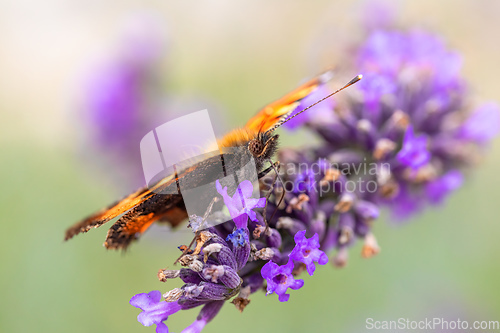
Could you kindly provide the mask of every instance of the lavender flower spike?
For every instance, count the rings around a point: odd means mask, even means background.
[[[279,302],[285,302],[289,300],[290,295],[286,293],[288,288],[295,290],[300,289],[304,285],[304,281],[300,279],[295,280],[292,274],[292,271],[294,267],[293,261],[289,259],[288,263],[282,266],[278,266],[275,262],[270,261],[264,265],[261,271],[262,277],[267,280],[267,295],[272,294],[274,291],[279,297]]]
[[[366,74],[366,83],[358,86],[358,92],[339,104],[323,104],[321,119],[309,118],[306,122],[308,129],[316,132],[323,141],[318,145],[299,150],[280,150],[279,161],[284,166],[283,181],[276,183],[268,198],[252,198],[254,184],[246,179],[237,186],[224,187],[216,180],[215,188],[223,198],[233,221],[214,223],[219,219],[216,214],[207,217],[210,227],[195,236],[196,244],[181,255],[179,262],[184,268],[175,271],[162,269],[158,276],[161,281],[178,277],[185,283],[182,287],[172,289],[162,296],[169,302],[160,302],[160,292],[135,295],[131,304],[144,310],[137,319],[144,325],[157,324],[157,333],[169,332],[163,320],[175,312],[200,307],[201,311],[195,321],[182,332],[199,333],[216,315],[225,302],[231,302],[241,313],[250,303],[250,295],[261,290],[267,283],[267,294],[277,293],[279,302],[289,301],[288,289],[298,290],[305,282],[294,277],[305,269],[312,276],[318,264],[323,265],[328,262],[327,251],[335,249],[332,260],[336,267],[346,266],[350,248],[359,239],[364,242],[361,252],[362,257],[369,258],[381,251],[372,229],[380,215],[381,205],[387,205],[394,216],[404,217],[419,212],[429,204],[439,204],[462,185],[466,168],[473,164],[478,153],[498,131],[499,114],[496,105],[486,105],[472,113],[467,107],[465,85],[458,72],[460,59],[456,53],[448,50],[437,36],[421,32],[380,31],[371,35],[354,56],[359,71]],[[260,209],[269,204],[265,213]],[[288,191],[286,184],[294,187]]]
[[[252,209],[264,207],[266,200],[265,198],[260,198],[258,199],[252,198],[253,187],[251,181],[245,180],[240,183],[235,193],[232,198],[227,192],[227,187],[222,188],[222,187],[218,179],[216,182],[216,188],[219,194],[221,194],[227,207],[228,207],[229,213],[235,224],[238,229],[247,227],[248,218],[257,223],[258,221],[256,214]]]
[[[314,261],[321,265],[328,263],[328,258],[326,254],[318,248],[320,248],[319,237],[317,233],[313,234],[315,235],[308,240],[305,236],[306,230],[296,232],[294,239],[296,244],[289,257],[295,261],[303,262],[306,265],[308,274],[311,276],[313,275],[316,268]]]
[[[181,310],[181,306],[176,302],[166,302],[162,299],[162,295],[160,291],[155,290],[148,293],[140,293],[131,298],[130,304],[144,311],[137,316],[138,321],[145,326],[157,325],[156,333],[168,333],[168,327],[163,322],[171,315]]]

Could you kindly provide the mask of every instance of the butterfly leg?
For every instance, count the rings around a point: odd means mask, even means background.
[[[271,165],[269,168],[265,169],[262,173],[264,172],[268,173],[273,169],[275,172],[275,176],[272,183],[269,191],[266,196],[266,201],[263,212],[264,222],[266,227],[264,233],[268,233],[267,232],[269,228],[269,224],[267,220],[267,208],[270,196],[273,193],[274,187],[278,179],[279,178],[282,183],[283,183],[280,176],[279,175],[280,163],[281,162],[277,161],[273,163],[270,161]],[[271,218],[273,217],[276,211],[276,209]]]

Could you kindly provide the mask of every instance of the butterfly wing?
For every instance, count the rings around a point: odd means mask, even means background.
[[[124,233],[129,240],[135,237],[137,233],[143,233],[154,221],[161,220],[168,222],[173,226],[179,224],[188,214],[173,214],[174,210],[167,212],[167,210],[176,208],[176,212],[183,209],[185,210],[181,195],[175,192],[177,189],[176,177],[170,176],[165,178],[150,189],[146,188],[142,188],[96,213],[77,223],[66,230],[65,236],[65,240],[69,240],[79,233],[84,233],[93,228],[96,228],[106,223],[120,215],[126,213],[117,223],[125,220],[130,222],[129,226],[123,229]],[[168,193],[175,193],[173,194],[159,194],[163,190],[168,190]],[[110,247],[118,248],[117,246],[111,245]],[[116,244],[116,242],[111,242],[108,244]]]
[[[179,182],[186,188],[194,189],[223,177],[225,173],[232,174],[241,169],[243,164],[247,162],[237,152],[213,156],[191,166],[182,171],[176,176],[171,175],[163,179],[151,189],[143,188],[129,195],[116,203],[89,217],[69,228],[66,232],[65,241],[80,233],[86,232],[92,228],[96,228],[123,214],[109,229],[104,245],[109,249],[125,249],[155,222],[168,222],[171,226],[175,227],[188,217],[185,205],[179,187]],[[199,197],[201,204],[206,203],[204,207],[208,206],[213,197]]]
[[[187,212],[181,194],[171,190],[178,189],[178,180],[185,177],[189,180],[191,188],[195,188],[198,181],[193,175],[204,169],[219,166],[219,156],[215,156],[199,163],[185,170],[176,177],[171,175],[163,179],[151,189],[142,188],[67,229],[65,236],[65,241],[80,233],[85,233],[91,229],[96,228],[123,214],[113,225],[108,232],[104,245],[108,248],[117,249],[123,249],[142,234],[156,221],[166,221],[175,227],[187,217]],[[247,142],[260,132],[265,132],[281,121],[298,106],[300,101],[332,77],[332,72],[328,71],[305,83],[286,95],[265,107],[249,120],[243,129],[233,131],[227,135],[218,143],[230,148],[242,140]],[[168,189],[167,193],[175,194],[161,194],[163,189]],[[227,170],[230,174],[233,170]]]
[[[253,117],[249,120],[245,126],[246,129],[256,133],[260,133],[265,132],[270,129],[278,123],[286,118],[288,114],[295,110],[299,104],[301,100],[317,89],[318,87],[331,79],[333,75],[333,71],[329,70],[308,81],[279,99],[269,104],[262,109]]]
[[[146,188],[142,188],[112,204],[98,212],[77,223],[66,230],[65,236],[65,240],[69,240],[79,233],[84,233],[93,228],[96,228],[102,225],[145,201],[154,194]]]

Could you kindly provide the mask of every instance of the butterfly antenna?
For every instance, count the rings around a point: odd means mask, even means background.
[[[356,83],[361,80],[363,76],[361,75],[357,75],[345,85],[339,89],[330,94],[311,105],[302,110],[294,115],[279,123],[269,130],[271,132],[275,130],[285,123],[289,121],[304,112],[318,104],[331,97],[339,92]]]

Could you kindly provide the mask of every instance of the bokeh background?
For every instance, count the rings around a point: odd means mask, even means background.
[[[178,285],[158,283],[156,270],[171,265],[177,254],[173,247],[190,237],[184,228],[173,234],[166,228],[154,228],[125,254],[105,250],[101,245],[108,228],[96,229],[67,243],[62,241],[65,227],[114,200],[136,186],[133,174],[140,161],[113,159],[110,151],[96,149],[94,133],[81,102],[88,76],[104,58],[119,49],[124,23],[138,15],[152,15],[162,45],[154,66],[156,88],[161,86],[155,117],[159,121],[171,114],[208,108],[216,113],[220,130],[243,124],[253,112],[331,64],[339,65],[345,42],[359,37],[359,27],[373,15],[362,1],[232,1],[228,0],[190,1],[0,0],[0,207],[2,227],[0,234],[1,272],[0,332],[154,332],[135,321],[138,311],[127,303],[133,294],[158,289],[164,292]],[[352,249],[349,265],[339,270],[327,265],[318,269],[313,279],[304,275],[305,286],[286,303],[278,303],[276,295],[255,294],[242,315],[228,303],[204,332],[364,332],[366,317],[381,320],[439,318],[479,320],[500,320],[500,234],[498,192],[499,185],[500,140],[495,141],[480,166],[443,208],[430,210],[404,225],[393,225],[383,217],[376,222],[375,231],[383,252],[369,260],[359,258],[360,245]],[[442,34],[464,56],[464,72],[475,95],[482,99],[499,101],[500,2],[487,0],[389,1],[401,23],[422,26]],[[197,310],[180,312],[167,320],[170,331],[179,332],[196,318]],[[301,145],[309,136],[302,131],[284,135],[284,145]]]

